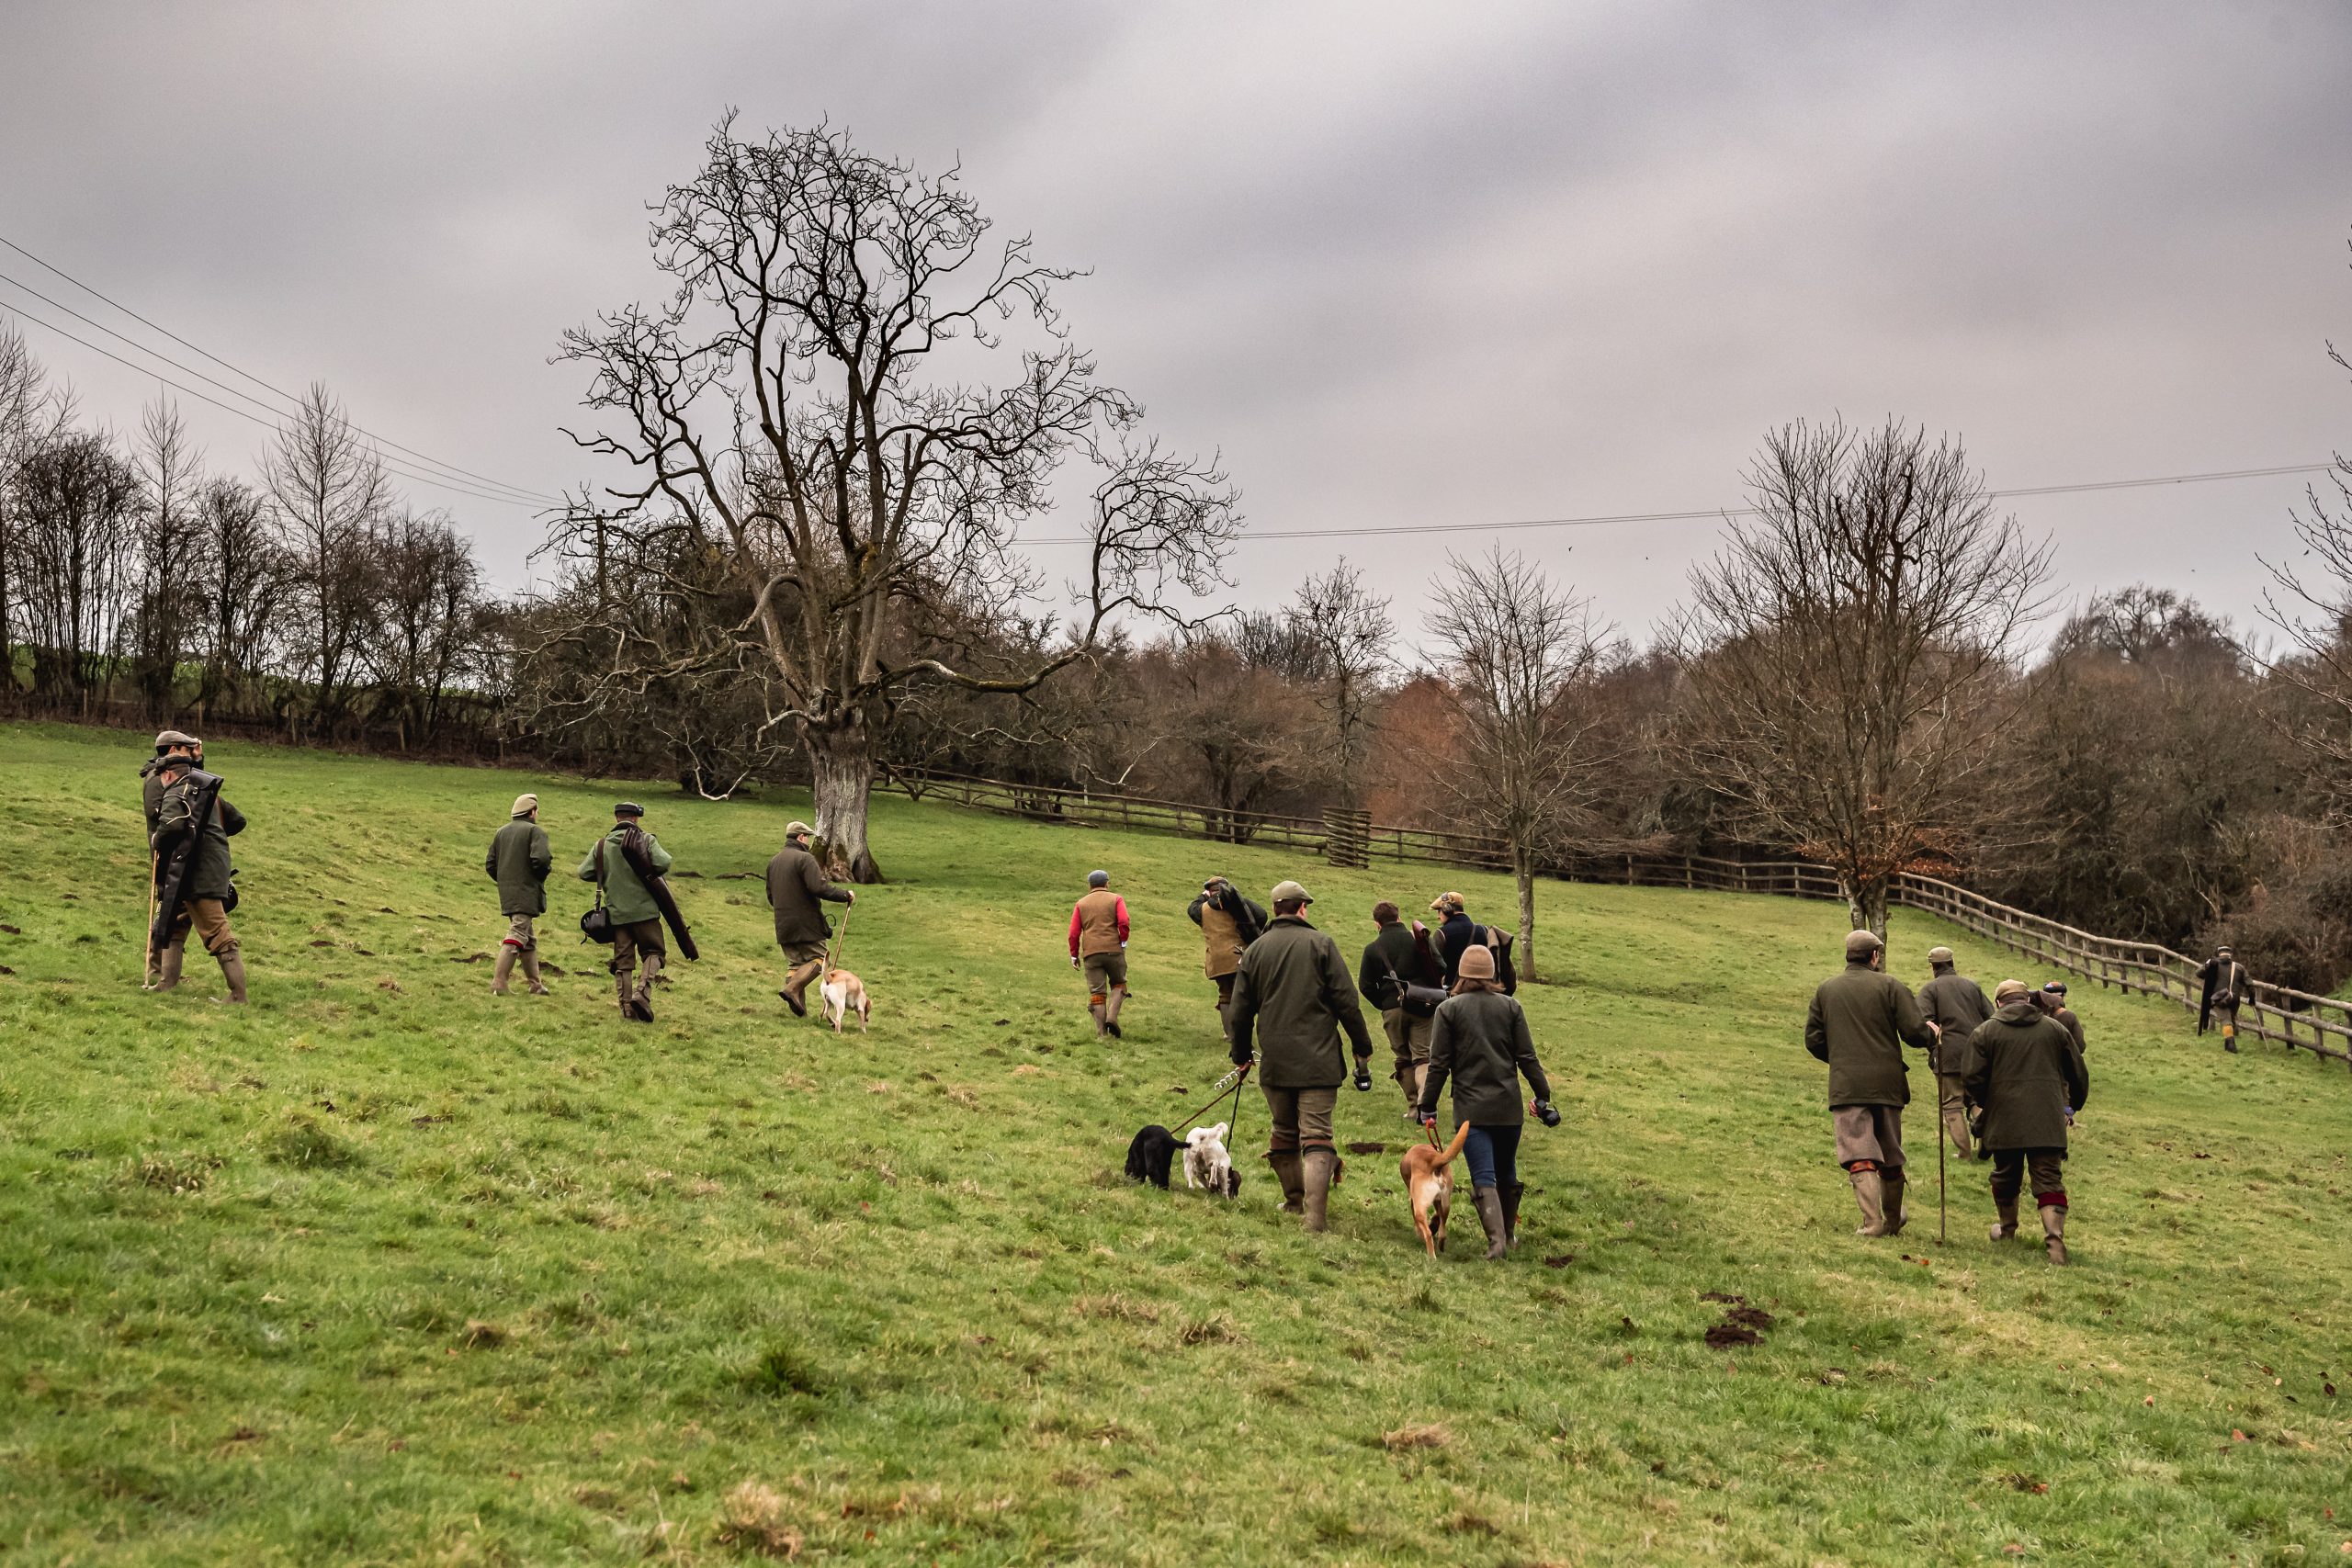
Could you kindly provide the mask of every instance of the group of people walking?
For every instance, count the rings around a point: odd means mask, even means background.
[[[1845,938],[1845,970],[1818,987],[1808,1012],[1804,1039],[1810,1054],[1826,1063],[1837,1161],[1848,1175],[1866,1237],[1899,1235],[1908,1220],[1902,1113],[1910,1098],[1904,1046],[1926,1050],[1938,1087],[1942,1132],[1963,1159],[1990,1157],[1995,1242],[2016,1235],[2023,1183],[2030,1179],[2048,1258],[2064,1265],[2069,1200],[2063,1178],[2070,1131],[2089,1093],[2083,1026],[2064,1003],[2065,987],[2054,981],[2038,992],[2015,978],[2000,982],[1989,1002],[1977,982],[1958,973],[1951,949],[1939,946],[1928,951],[1931,977],[1917,994],[1884,970],[1884,942],[1870,931],[1857,930]]]

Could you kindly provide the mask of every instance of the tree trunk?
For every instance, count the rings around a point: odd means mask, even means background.
[[[1512,867],[1517,891],[1518,911],[1518,953],[1515,969],[1521,981],[1532,982],[1538,979],[1534,946],[1534,879],[1532,856],[1514,842],[1511,852]]]
[[[1887,932],[1889,885],[1884,878],[1862,878],[1849,874],[1841,876],[1853,930],[1868,930],[1884,941]]]
[[[826,728],[804,724],[803,734],[811,762],[817,852],[826,866],[844,866],[852,881],[864,884],[879,883],[883,878],[867,845],[867,808],[874,771],[872,739],[861,716]]]

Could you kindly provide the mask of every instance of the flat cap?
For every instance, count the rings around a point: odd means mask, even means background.
[[[1867,930],[1857,930],[1850,932],[1845,940],[1844,946],[1845,954],[1849,961],[1866,958],[1884,946],[1883,942],[1876,934]]]
[[[1285,880],[1274,886],[1270,896],[1274,904],[1291,903],[1307,904],[1314,900],[1299,882]]]
[[[200,746],[201,742],[194,737],[176,730],[167,729],[157,733],[154,741],[154,750],[159,753],[176,747],[192,747]]]
[[[538,799],[535,793],[526,793],[516,796],[510,810],[510,817],[517,818],[523,818],[536,811],[538,806]]]
[[[1947,946],[1938,945],[1930,949],[1926,955],[1928,962],[1932,964],[1939,965],[1952,964],[1955,961],[1954,952]]]
[[[1460,892],[1449,891],[1440,895],[1430,906],[1430,910],[1459,910],[1465,908],[1465,901]]]
[[[787,823],[785,832],[787,840],[804,837],[813,837],[814,829],[806,822],[796,819]]]
[[[645,809],[636,802],[623,801],[616,804],[613,814],[616,817],[642,818]]]
[[[1996,1003],[2005,1004],[2011,1001],[2025,999],[2031,993],[2024,982],[2012,978],[2001,981],[1996,989],[1995,999]]]

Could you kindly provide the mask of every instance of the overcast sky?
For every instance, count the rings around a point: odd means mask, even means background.
[[[2352,388],[2324,349],[2352,339],[2352,7],[2342,4],[1802,6],[873,4],[175,3],[0,2],[0,233],[216,355],[283,387],[323,378],[371,431],[535,491],[594,476],[556,426],[576,419],[579,370],[547,363],[562,328],[660,289],[646,252],[644,203],[693,172],[709,123],[729,104],[753,127],[832,120],[871,149],[963,169],[984,210],[1052,260],[1094,269],[1064,298],[1079,336],[1180,446],[1222,449],[1255,529],[1405,526],[1729,506],[1762,432],[1792,417],[1899,415],[1961,434],[1996,488],[2310,462],[2352,446]],[[2052,534],[2067,595],[2141,579],[2182,588],[2245,623],[2304,481],[2270,479],[2015,501],[2029,530]],[[1235,560],[1242,604],[1279,603],[1304,572],[1346,552],[1418,632],[1421,583],[1455,551],[1505,540],[1644,636],[1723,526],[1707,522],[1245,544]],[[98,418],[128,429],[155,385],[34,325],[25,334]],[[503,585],[519,585],[542,525],[527,509],[412,488],[419,502],[448,505]],[[266,433],[210,407],[186,406],[216,466],[249,470]],[[0,272],[126,331],[131,325],[4,249]],[[0,301],[107,341],[2,283]]]

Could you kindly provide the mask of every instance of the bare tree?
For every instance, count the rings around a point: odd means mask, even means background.
[[[1361,805],[1372,710],[1383,673],[1389,668],[1394,630],[1386,600],[1374,597],[1363,586],[1361,573],[1341,557],[1327,573],[1308,576],[1296,591],[1288,615],[1292,626],[1317,655],[1317,701],[1330,726],[1339,799],[1350,807]]]
[[[374,530],[371,549],[376,584],[365,658],[380,691],[377,719],[391,718],[399,749],[430,742],[438,727],[444,693],[474,658],[480,646],[477,622],[482,607],[480,570],[469,546],[444,513],[415,513],[405,510]]]
[[[1727,548],[1692,576],[1692,598],[1678,637],[1686,673],[1685,754],[1696,773],[1729,795],[1740,825],[1752,835],[1825,860],[1836,868],[1855,924],[1883,933],[1892,880],[1923,854],[1957,854],[1994,794],[1975,787],[1994,763],[1988,738],[2022,699],[2010,665],[2023,628],[2042,611],[2049,545],[2026,541],[2013,518],[1998,515],[1961,445],[1891,421],[1871,433],[1798,422],[1771,434],[1747,476],[1757,517],[1733,524]]]
[[[1544,857],[1566,845],[1581,820],[1595,773],[1610,760],[1597,741],[1603,718],[1593,688],[1603,665],[1607,631],[1596,620],[1589,602],[1555,585],[1533,565],[1498,549],[1479,561],[1454,559],[1427,622],[1438,648],[1432,662],[1449,709],[1446,754],[1428,759],[1427,775],[1433,790],[1450,798],[1452,819],[1507,841],[1517,894],[1518,973],[1536,979],[1534,877]]]
[[[266,666],[290,575],[285,555],[272,532],[266,498],[243,481],[222,478],[205,485],[198,499],[198,514],[204,542],[198,556],[201,617],[202,670],[195,706],[198,720],[217,708],[247,705],[253,685]]]
[[[74,402],[70,389],[51,385],[19,333],[0,323],[0,702],[13,702],[17,694],[14,651],[25,634],[25,591],[20,562],[24,516],[23,466],[34,453],[57,444],[71,424]]]
[[[862,880],[877,877],[865,820],[876,733],[899,694],[928,680],[1005,694],[1027,690],[1091,651],[1122,612],[1170,613],[1170,591],[1212,592],[1236,524],[1231,489],[1218,468],[1129,442],[1141,412],[1068,337],[1053,292],[1075,273],[1037,262],[1026,237],[991,244],[989,222],[956,181],[857,151],[843,133],[823,129],[739,138],[730,114],[710,135],[704,171],[668,191],[654,212],[653,257],[677,286],[667,305],[620,310],[565,335],[560,356],[591,371],[587,404],[609,419],[582,446],[628,462],[630,479],[573,506],[558,536],[575,551],[593,535],[707,518],[746,608],[734,634],[763,665],[770,722],[797,728],[810,755],[818,829],[829,853]],[[1037,578],[1013,548],[1016,525],[1046,509],[1049,480],[1073,453],[1099,460],[1080,620],[1057,649],[1023,670],[982,676],[911,642],[907,610],[941,592],[1011,606],[1032,595]],[[1014,355],[1014,371],[998,385],[981,378],[1001,352]]]
[[[203,463],[175,405],[161,400],[144,408],[134,457],[141,484],[140,542],[135,608],[129,632],[133,674],[150,721],[159,722],[170,716],[178,670],[202,618],[200,555],[207,539],[199,509]]]
[[[111,658],[130,591],[136,545],[137,473],[103,435],[75,431],[34,450],[17,468],[21,517],[16,542],[27,640],[32,645],[35,696],[51,709],[89,715],[111,683]]]
[[[359,644],[370,615],[370,538],[391,502],[390,487],[379,455],[322,385],[313,384],[263,459],[264,480],[295,581],[292,603],[300,627],[292,640],[300,676],[311,684],[311,721],[331,728],[347,705],[358,667]]]

